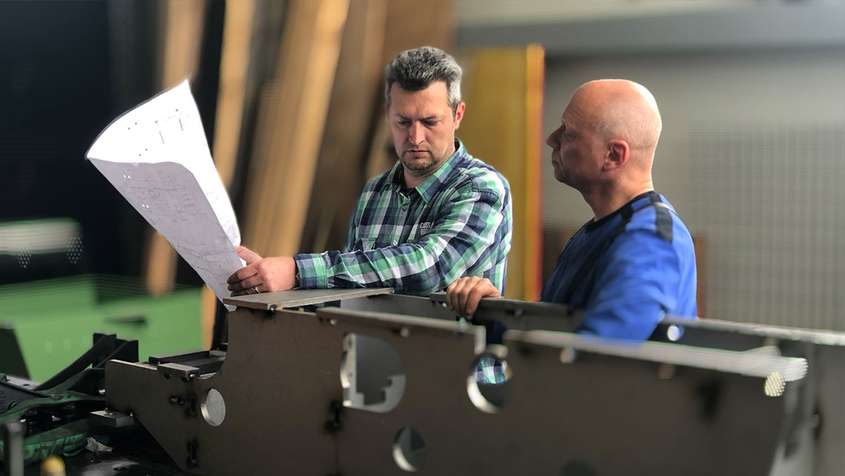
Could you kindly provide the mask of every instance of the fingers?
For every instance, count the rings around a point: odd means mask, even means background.
[[[231,285],[231,284],[239,282],[243,280],[251,277],[258,274],[258,266],[254,264],[246,266],[240,269],[234,273],[227,279],[227,283]]]
[[[465,282],[459,293],[457,295],[457,305],[456,310],[462,315],[468,317],[472,316],[467,312],[466,304],[468,296],[472,289],[476,284],[478,277],[466,277]]]
[[[478,280],[469,291],[464,307],[467,316],[471,316],[475,313],[482,298],[489,297],[497,297],[501,295],[498,290],[488,279]]]
[[[471,278],[470,276],[461,277],[446,288],[446,295],[447,303],[457,314],[462,316],[465,315],[461,302],[461,297],[466,291],[466,289],[470,282]]]
[[[247,278],[237,282],[228,284],[229,290],[233,292],[237,292],[245,290],[250,290],[253,288],[260,288],[263,283],[261,276],[256,274]]]
[[[481,299],[487,297],[496,297],[500,296],[498,289],[487,278],[475,277],[462,277],[447,287],[447,304],[451,308],[459,315],[467,317],[471,317],[477,309]]]
[[[453,310],[460,315],[462,314],[462,310],[460,308],[460,302],[459,297],[467,281],[467,277],[462,277],[455,281],[447,287],[447,305]]]
[[[237,271],[227,280],[229,290],[236,293],[246,294],[258,292],[273,292],[291,289],[294,283],[295,275],[295,263],[292,257],[267,257],[255,262]]]
[[[262,259],[262,257],[253,251],[248,248],[244,246],[237,246],[235,249],[237,254],[249,265],[254,263]]]

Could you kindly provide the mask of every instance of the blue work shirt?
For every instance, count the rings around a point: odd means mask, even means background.
[[[670,203],[660,194],[650,191],[636,197],[615,212],[597,221],[588,222],[568,241],[559,258],[555,269],[543,288],[542,301],[566,304],[570,309],[584,311],[584,317],[577,332],[604,337],[645,341],[665,314],[692,317],[697,315],[696,294],[696,267],[693,243],[690,233]]]

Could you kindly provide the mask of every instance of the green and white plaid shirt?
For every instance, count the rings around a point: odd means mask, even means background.
[[[456,151],[435,173],[414,189],[404,188],[403,167],[399,162],[389,171],[370,180],[361,194],[351,222],[344,250],[319,253],[302,253],[295,256],[300,288],[392,287],[399,292],[425,295],[444,289],[457,278],[467,275],[487,277],[503,292],[507,255],[510,249],[512,229],[511,195],[507,180],[493,168],[470,155],[460,141],[456,141]]]

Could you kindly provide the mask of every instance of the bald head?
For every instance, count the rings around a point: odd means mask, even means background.
[[[617,79],[603,79],[588,82],[580,86],[572,96],[569,107],[606,140],[624,139],[634,151],[643,152],[652,157],[658,142],[662,128],[662,122],[655,98],[645,87],[633,81]]]
[[[546,142],[552,149],[552,164],[556,179],[578,190],[594,211],[596,219],[605,216],[643,192],[653,190],[652,165],[662,126],[659,110],[652,94],[643,86],[628,80],[596,80],[584,84],[575,91],[561,118],[561,125],[549,135]]]

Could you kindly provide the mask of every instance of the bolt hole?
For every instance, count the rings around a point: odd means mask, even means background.
[[[404,427],[397,432],[394,440],[392,452],[394,460],[397,465],[401,470],[409,472],[415,472],[421,469],[425,462],[425,454],[426,446],[423,437],[413,427]]]

